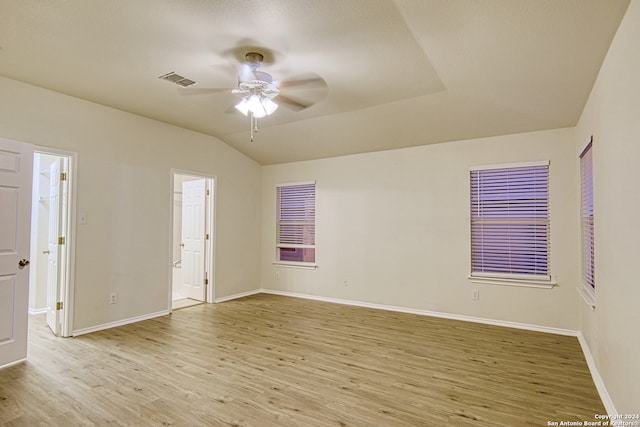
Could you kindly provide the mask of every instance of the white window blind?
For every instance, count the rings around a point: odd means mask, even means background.
[[[550,280],[549,267],[549,163],[545,162],[517,165],[473,168],[470,172],[471,188],[471,252],[472,276],[479,276],[535,280]]]
[[[315,182],[279,185],[277,189],[277,228],[276,232],[278,261],[309,263],[315,262]]]
[[[593,191],[592,151],[592,145],[590,142],[580,156],[581,199],[581,223],[582,245],[582,273],[584,284],[588,286],[591,290],[595,290],[594,259],[594,214]]]

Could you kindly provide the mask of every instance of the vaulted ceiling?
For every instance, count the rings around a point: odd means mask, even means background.
[[[263,165],[546,129],[575,126],[629,0],[88,0],[0,0],[0,75],[217,137]],[[282,91],[283,95],[311,106],[299,111],[282,106],[272,115],[260,120],[255,142],[249,142],[249,119],[232,108],[239,98],[229,90],[237,86],[238,65],[249,50],[265,54],[263,69],[277,80],[288,81],[320,76],[327,86],[298,85]],[[157,77],[173,72],[198,82],[187,90]],[[209,88],[229,88],[220,92],[202,90]]]

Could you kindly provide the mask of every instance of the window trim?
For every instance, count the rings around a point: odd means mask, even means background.
[[[280,260],[279,250],[282,248],[311,248],[316,249],[315,238],[314,239],[314,244],[300,244],[280,243],[278,235],[279,220],[278,215],[280,208],[279,204],[278,189],[284,187],[314,185],[314,216],[313,221],[314,233],[315,235],[316,223],[316,207],[317,205],[316,180],[308,180],[304,181],[281,183],[275,185],[276,191],[276,225],[275,248],[275,259],[272,264],[276,266],[293,268],[310,269],[317,269],[316,255],[314,251],[314,262],[295,261],[287,260]]]
[[[293,262],[295,261],[274,261],[273,260],[272,265],[280,267],[290,268],[309,269],[313,270],[318,268],[318,267],[317,263]]]
[[[476,273],[473,275],[469,275],[468,278],[471,283],[488,284],[494,285],[511,286],[545,289],[550,289],[558,285],[555,277],[546,278],[541,280],[535,280],[512,277],[497,277],[496,275],[490,276],[483,276]]]
[[[550,160],[534,161],[485,165],[477,165],[469,167],[469,201],[471,209],[471,172],[476,171],[533,167],[545,166],[548,168],[547,195],[548,246],[547,249],[548,262],[546,275],[537,275],[519,274],[501,273],[473,272],[473,244],[471,232],[472,228],[472,218],[470,212],[469,223],[469,227],[470,234],[469,238],[470,248],[470,273],[467,278],[473,283],[489,284],[494,285],[516,286],[543,289],[550,289],[558,285],[556,277],[552,275],[551,269],[550,248],[551,244],[550,231],[551,220],[550,207],[551,202],[550,179]]]

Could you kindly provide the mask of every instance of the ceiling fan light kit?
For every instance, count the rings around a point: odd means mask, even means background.
[[[269,82],[254,80],[255,81],[241,82],[238,89],[234,89],[231,93],[244,95],[238,104],[234,105],[236,109],[246,116],[249,115],[251,120],[251,142],[253,142],[255,132],[257,132],[257,119],[265,117],[271,114],[277,110],[278,106],[272,99],[278,95],[279,91],[277,87]]]

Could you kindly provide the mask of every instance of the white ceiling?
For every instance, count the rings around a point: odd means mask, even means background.
[[[0,75],[217,137],[264,165],[575,125],[629,0],[165,0],[0,0]],[[292,99],[318,101],[303,111],[292,111],[283,107],[259,123],[260,130],[253,143],[249,142],[249,119],[232,109],[236,97],[230,93],[193,94],[157,77],[172,71],[199,82],[196,88],[236,87],[238,58],[252,46],[263,50],[268,61],[263,68],[278,80],[294,80],[318,74],[327,82],[327,89],[282,89]]]

